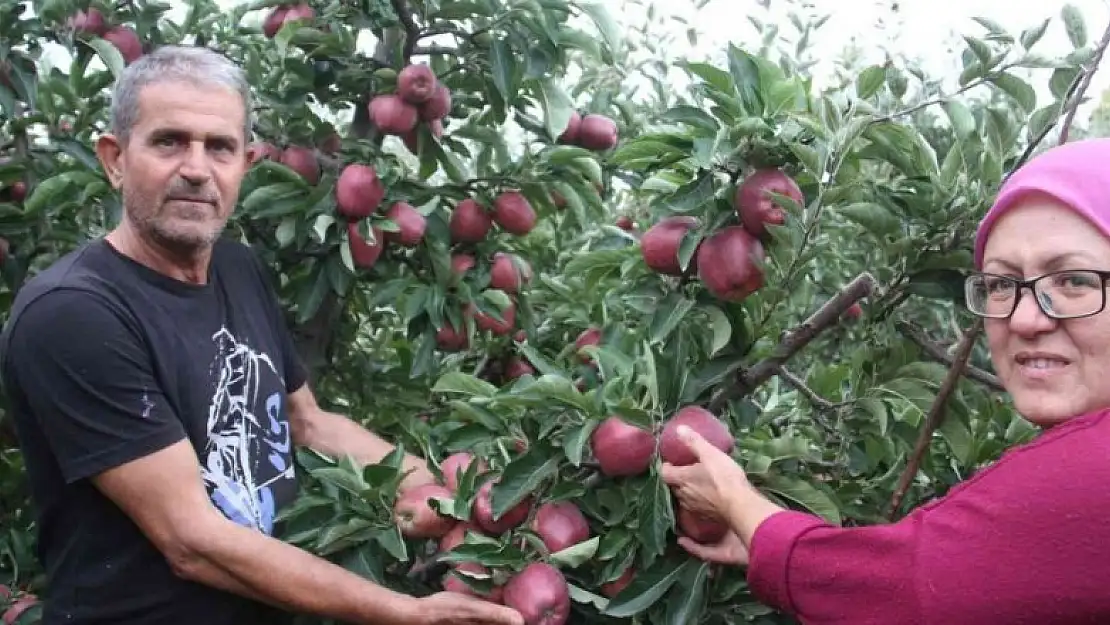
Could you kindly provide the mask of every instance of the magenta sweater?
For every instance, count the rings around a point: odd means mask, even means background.
[[[1070,420],[1050,429],[1031,442],[1007,451],[997,462],[894,524],[844,529],[827,523],[817,516],[791,511],[776,513],[760,525],[753,536],[747,578],[753,593],[764,603],[798,618],[805,625],[1110,625],[1110,419],[1106,410]]]

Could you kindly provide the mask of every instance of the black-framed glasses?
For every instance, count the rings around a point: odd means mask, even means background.
[[[1092,316],[1102,311],[1106,305],[1106,284],[1110,277],[1110,271],[1090,270],[1063,270],[1049,273],[1025,280],[988,273],[973,273],[965,279],[965,301],[969,311],[981,317],[1001,319],[1008,318],[1013,314],[1026,288],[1031,291],[1038,306],[1046,316],[1056,319],[1071,319]]]

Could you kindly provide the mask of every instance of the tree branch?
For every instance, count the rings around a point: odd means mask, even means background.
[[[1060,134],[1059,145],[1066,143],[1081,101],[1089,87],[1093,77],[1099,67],[1110,40],[1110,25],[1104,32],[1095,53],[1088,66],[1082,74],[1082,80],[1073,98],[1073,103],[1065,118]]]
[[[843,290],[833,297],[802,323],[785,334],[770,356],[760,361],[737,376],[735,384],[717,391],[710,400],[708,408],[711,412],[719,412],[731,399],[748,394],[771,377],[779,373],[785,363],[821,333],[838,322],[844,312],[854,303],[872,293],[876,286],[874,277],[865,272],[853,279]]]
[[[837,407],[835,404],[824,398],[808,387],[803,380],[788,370],[784,367],[780,367],[778,373],[778,377],[801,394],[816,408],[821,411],[831,411]]]
[[[460,53],[457,48],[449,46],[430,45],[428,46],[415,46],[409,56],[444,55],[456,56]]]
[[[916,473],[932,439],[932,435],[944,420],[946,402],[956,387],[983,325],[981,318],[977,318],[975,322],[964,334],[954,357],[953,365],[943,382],[927,415],[923,429],[920,433],[908,463],[900,478],[890,503],[889,518],[893,520]]]
[[[412,55],[418,39],[420,35],[420,30],[414,20],[413,13],[406,0],[391,0],[391,4],[399,19],[405,31],[405,40],[403,50],[403,63],[407,64]]]
[[[900,333],[914,343],[933,359],[952,367],[955,361],[953,357],[949,356],[943,348],[929,339],[920,329],[905,321],[896,321],[896,327]],[[986,386],[992,390],[1000,392],[1007,392],[997,376],[969,364],[966,371],[967,377]]]
[[[463,36],[467,35],[467,33],[458,27],[452,24],[435,24],[420,31],[418,39],[422,39],[427,37],[444,34],[451,34]]]

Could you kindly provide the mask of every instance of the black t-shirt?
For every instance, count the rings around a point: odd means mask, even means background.
[[[72,252],[31,280],[18,292],[0,342],[2,378],[9,397],[39,519],[38,551],[48,575],[44,624],[269,624],[290,622],[291,617],[249,599],[177,577],[166,560],[128,516],[92,485],[89,477],[187,438],[197,452],[202,478],[214,506],[233,521],[271,535],[275,515],[296,496],[291,433],[285,406],[286,394],[297,389],[307,380],[267,276],[250,248],[225,238],[214,246],[208,284],[194,285],[172,279],[125,257],[101,239]]]

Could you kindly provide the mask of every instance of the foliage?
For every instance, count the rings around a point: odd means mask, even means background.
[[[520,502],[573,501],[590,521],[591,539],[551,554],[526,523],[504,536],[470,537],[446,559],[474,561],[508,574],[539,558],[558,564],[571,585],[575,623],[787,623],[749,594],[742,571],[700,563],[675,546],[674,504],[653,463],[644,475],[615,479],[599,474],[589,437],[611,414],[654,431],[680,407],[717,399],[852,278],[867,271],[880,283],[858,320],[844,315],[760,387],[733,392],[715,408],[738,439],[734,456],[768,497],[844,525],[884,522],[892,491],[947,370],[900,330],[909,324],[948,344],[963,325],[961,272],[970,266],[971,234],[1004,177],[1058,125],[1095,50],[1073,10],[1014,34],[983,18],[966,42],[954,92],[904,58],[841,70],[845,79],[815,88],[806,41],[827,18],[794,13],[789,37],[769,28],[760,49],[729,45],[721,62],[665,57],[656,24],[624,32],[603,3],[561,0],[314,3],[315,16],[265,37],[258,27],[275,0],[239,4],[224,12],[207,0],[195,0],[181,22],[167,17],[168,4],[140,0],[114,5],[92,1],[112,22],[132,25],[145,45],[199,41],[223,51],[247,69],[258,96],[257,141],[315,147],[323,172],[315,185],[283,162],[263,159],[249,172],[228,234],[253,244],[271,269],[321,401],[434,461],[459,450],[481,454],[499,478],[491,503],[498,513]],[[67,28],[66,18],[89,6],[77,0],[0,1],[0,68],[0,152],[0,234],[11,248],[3,264],[2,310],[27,277],[118,223],[122,210],[90,147],[107,127],[108,87],[126,62],[111,42]],[[398,456],[366,468],[301,449],[302,497],[284,515],[286,539],[379,583],[420,595],[436,589],[446,568],[433,541],[405,539],[392,521]],[[765,239],[764,287],[741,301],[726,301],[707,290],[697,270],[670,277],[647,268],[639,242],[644,230],[669,215],[697,217],[678,254],[686,267],[705,238],[738,221],[733,196],[752,168],[781,167],[799,183],[805,202],[778,198],[789,217]],[[947,418],[900,512],[942,493],[1033,432],[992,389],[965,379],[949,402]],[[398,231],[383,207],[408,201],[426,220],[426,234],[416,248],[390,244],[372,267],[356,266],[345,221],[336,212],[336,180],[348,163],[372,164],[387,188],[382,210],[359,223],[360,236]],[[427,62],[453,96],[441,139],[421,125],[414,146],[377,130],[367,110],[371,97],[395,90],[399,71],[409,62]],[[32,550],[34,529],[14,440],[8,437],[0,473],[0,569],[12,586],[46,593]],[[526,237],[497,228],[479,243],[451,243],[449,218],[458,202],[474,197],[487,207],[507,189],[520,189],[539,217]],[[575,112],[607,115],[618,123],[621,141],[614,150],[590,150],[557,141]],[[497,252],[526,258],[536,275],[517,295],[489,287]],[[483,477],[470,472],[440,511],[466,521]],[[469,303],[498,320],[511,300],[517,308],[513,333],[482,332],[463,311]],[[1035,44],[1050,27],[1066,28],[1075,50],[1060,59],[1038,54]],[[444,326],[466,329],[468,348],[448,351],[436,337]],[[49,67],[41,53],[49,42],[73,53],[68,67]],[[612,599],[600,590],[633,565],[634,581]],[[466,252],[478,263],[460,279],[451,271],[452,255]],[[589,327],[602,330],[600,344],[578,350],[574,340]],[[508,380],[504,369],[515,357],[531,364],[532,373]],[[638,224],[632,232],[612,225],[623,214]],[[23,200],[11,194],[17,181],[29,188]],[[981,347],[972,366],[990,369]],[[1038,101],[1039,84],[1047,84],[1052,100]]]

